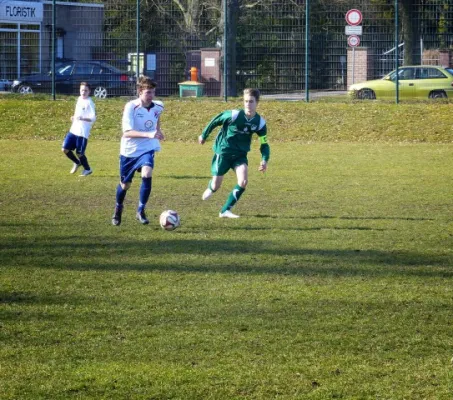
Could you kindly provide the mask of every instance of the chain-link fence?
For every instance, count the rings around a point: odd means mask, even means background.
[[[234,96],[245,87],[259,87],[264,94],[295,94],[309,91],[344,91],[353,83],[381,78],[395,68],[397,56],[399,65],[433,65],[449,67],[452,61],[453,41],[453,2],[449,0],[355,0],[124,0],[28,1],[0,0],[0,90],[11,90],[23,93],[37,92],[52,93],[53,86],[58,94],[77,94],[80,81],[89,81],[98,97],[135,95],[134,83],[138,72],[150,75],[159,83],[159,96],[180,95]],[[363,19],[348,22],[345,17],[349,10],[357,10]],[[204,89],[199,91],[191,85],[194,73]],[[422,71],[413,72],[414,79],[422,76]]]

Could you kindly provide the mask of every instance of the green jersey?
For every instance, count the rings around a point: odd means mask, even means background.
[[[268,161],[270,154],[270,149],[267,140],[267,130],[266,121],[257,113],[250,120],[246,116],[244,110],[228,110],[221,113],[211,120],[202,133],[202,137],[205,141],[216,126],[222,126],[216,138],[213,148],[216,154],[223,155],[228,155],[245,156],[250,150],[251,142],[253,134],[256,133],[260,139],[260,149],[263,161]]]

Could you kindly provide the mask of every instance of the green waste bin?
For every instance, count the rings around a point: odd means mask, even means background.
[[[186,81],[178,84],[179,86],[180,97],[202,97],[203,95],[204,84],[199,82],[193,81]]]

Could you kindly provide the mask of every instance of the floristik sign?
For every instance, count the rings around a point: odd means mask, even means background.
[[[0,21],[5,22],[42,22],[43,18],[43,3],[33,2],[9,1],[0,1]]]

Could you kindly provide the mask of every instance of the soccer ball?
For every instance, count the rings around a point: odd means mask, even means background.
[[[167,210],[161,213],[159,220],[160,224],[160,225],[164,230],[171,231],[175,229],[180,226],[180,217],[176,211],[171,210]]]

